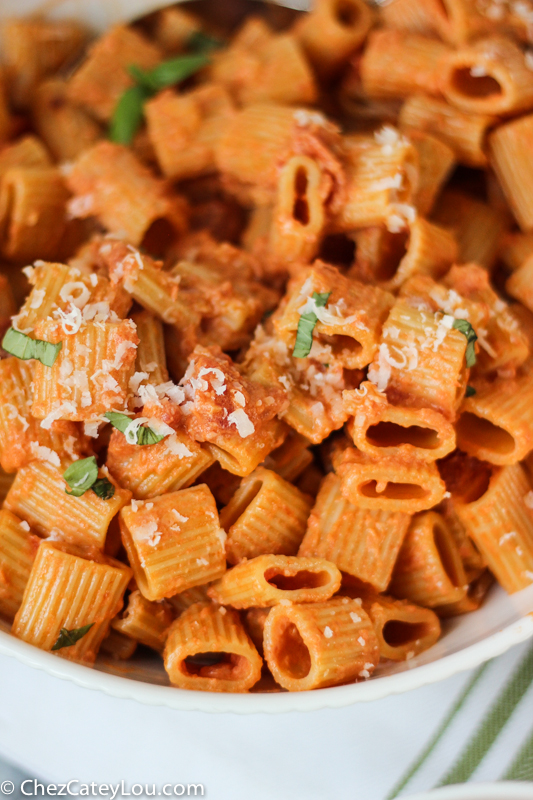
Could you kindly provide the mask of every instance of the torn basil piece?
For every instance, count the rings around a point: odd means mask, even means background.
[[[36,359],[46,366],[51,367],[53,366],[62,347],[62,342],[55,344],[32,338],[18,331],[13,328],[9,328],[4,337],[2,343],[2,347],[5,351],[22,360]]]
[[[137,420],[119,412],[106,412],[104,415],[115,428],[125,434],[129,430],[127,438],[130,443],[140,445],[148,445],[155,444],[161,441],[166,436],[157,434],[150,427],[142,427],[142,424],[138,424]]]
[[[98,467],[95,456],[92,456],[85,459],[80,459],[69,466],[62,476],[72,491],[65,490],[68,495],[79,497],[83,496],[88,490],[92,489],[96,495],[102,499],[107,500],[114,496],[115,488],[113,484],[106,478],[98,478]]]
[[[77,629],[69,630],[65,628],[61,628],[59,637],[51,649],[55,651],[74,645],[87,634],[94,624],[92,623]]]
[[[474,396],[477,393],[475,388],[471,385],[467,385],[465,396],[467,398]]]
[[[144,104],[151,94],[144,86],[134,86],[124,92],[120,98],[115,108],[111,122],[109,132],[109,139],[117,144],[130,145],[142,123],[144,112]]]
[[[476,332],[469,321],[462,319],[454,319],[453,328],[460,331],[467,339],[467,346],[465,355],[467,367],[472,368],[476,363],[475,343],[478,338]]]
[[[296,340],[292,355],[296,358],[303,358],[308,356],[312,347],[314,329],[319,319],[314,312],[309,312],[301,315],[299,320]],[[320,293],[314,292],[312,297],[317,307],[325,307],[332,292],[324,293]]]

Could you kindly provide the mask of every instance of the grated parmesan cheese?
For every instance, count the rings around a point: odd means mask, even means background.
[[[234,424],[241,438],[246,438],[255,432],[255,426],[246,413],[242,408],[241,408],[234,411],[228,415],[228,421],[232,424]]]
[[[326,639],[327,638],[331,638],[333,637],[333,633],[332,629],[328,626],[326,626],[323,632]]]
[[[30,450],[32,454],[37,460],[47,462],[57,467],[61,466],[60,458],[56,452],[46,446],[42,446],[36,441],[32,441],[30,444]]]
[[[194,456],[194,455],[187,447],[184,443],[180,441],[174,432],[172,436],[171,434],[165,441],[166,446],[167,450],[170,454],[178,456],[181,459]]]

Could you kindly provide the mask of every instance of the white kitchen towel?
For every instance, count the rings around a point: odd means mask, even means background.
[[[142,706],[131,701],[112,698],[48,676],[0,656],[0,752],[31,774],[56,783],[75,779],[86,782],[152,785],[202,783],[209,800],[323,800],[335,797],[356,800],[383,800],[392,796],[406,796],[449,782],[498,780],[504,777],[533,781],[533,646],[526,642],[477,671],[456,675],[446,681],[372,703],[316,712],[279,715],[213,715]]]

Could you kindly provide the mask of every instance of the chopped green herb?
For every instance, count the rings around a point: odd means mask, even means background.
[[[64,473],[63,477],[72,491],[65,490],[68,495],[79,497],[83,495],[91,488],[97,496],[105,500],[110,499],[115,494],[115,488],[111,482],[105,478],[98,479],[98,469],[96,458],[94,456],[79,460],[70,465]]]
[[[314,312],[310,312],[300,315],[297,332],[296,341],[292,355],[296,358],[308,357],[312,347],[313,335],[314,329],[319,319]],[[317,307],[325,307],[332,292],[324,293],[318,293],[314,292],[312,297],[315,301]]]
[[[46,366],[51,367],[53,366],[62,347],[62,342],[55,344],[32,338],[10,327],[4,337],[2,343],[2,347],[5,351],[22,360],[36,359]]]
[[[225,44],[223,41],[202,31],[198,30],[192,34],[188,41],[188,46],[189,48],[198,52],[203,53],[222,48]]]
[[[115,108],[111,122],[109,133],[109,138],[114,142],[120,144],[127,145],[131,144],[142,122],[144,111],[144,104],[151,94],[144,86],[134,86],[125,91],[120,98]]]
[[[478,338],[476,332],[469,321],[462,319],[454,319],[453,328],[458,330],[467,338],[467,346],[465,355],[467,367],[473,367],[476,363],[475,343]]]
[[[51,651],[56,651],[74,645],[89,632],[89,630],[93,627],[94,623],[92,623],[77,629],[69,630],[65,628],[61,628],[59,636]]]
[[[134,434],[135,439],[134,443],[138,445],[151,445],[159,442],[166,436],[156,434],[151,428],[139,426],[131,428],[132,439]],[[106,412],[104,415],[115,428],[124,433],[135,420],[119,412]]]
[[[151,70],[145,70],[135,65],[131,65],[128,70],[136,82],[136,85],[126,90],[121,96],[114,111],[109,131],[109,138],[116,143],[127,145],[131,144],[142,122],[145,102],[155,94],[163,89],[181,82],[191,76],[210,62],[208,56],[202,53],[183,56],[162,62]]]
[[[106,478],[98,478],[95,482],[91,488],[94,493],[99,497],[104,500],[110,499],[114,496],[115,492],[115,486]]]
[[[466,389],[466,393],[465,394],[466,398],[472,397],[472,396],[476,395],[477,391],[476,390],[473,386],[468,385]]]

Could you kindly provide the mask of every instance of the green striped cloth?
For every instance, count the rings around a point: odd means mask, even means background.
[[[465,684],[443,718],[437,722],[432,737],[388,794],[385,800],[390,800],[438,787],[459,784],[471,781],[500,780],[533,781],[533,646],[528,643],[482,666],[466,678]]]

